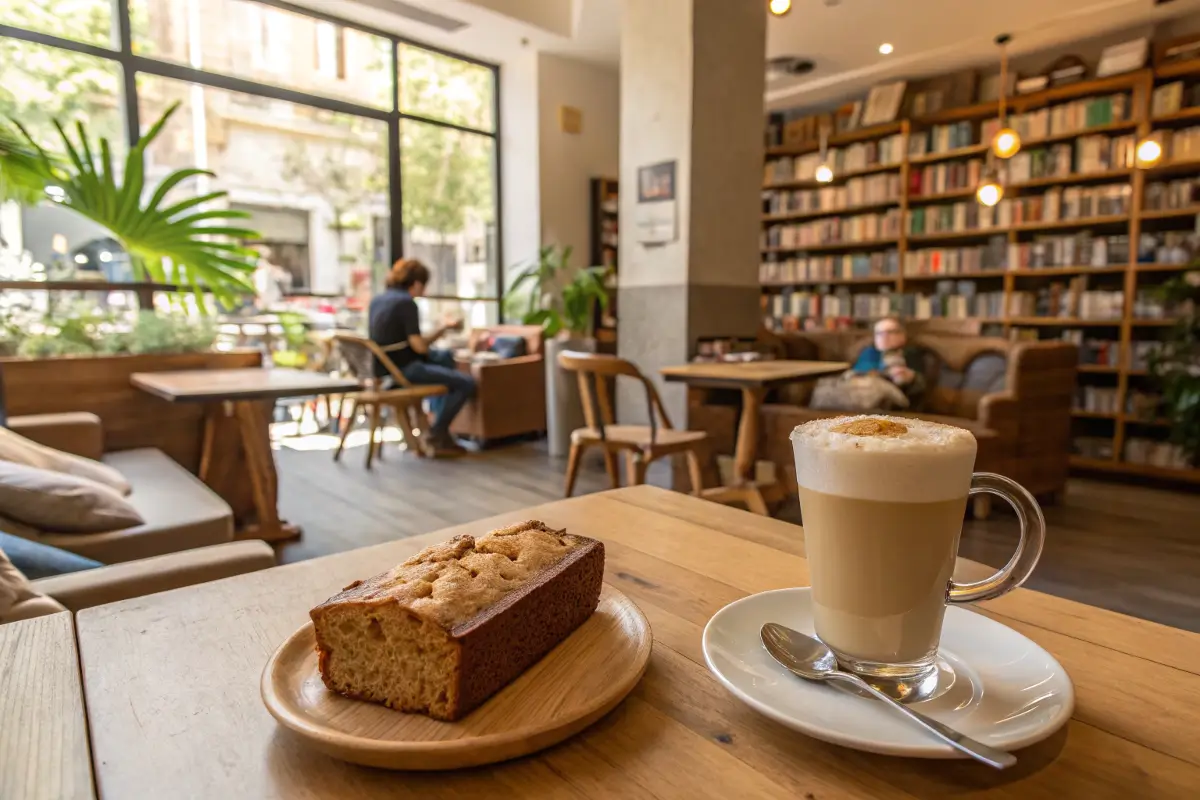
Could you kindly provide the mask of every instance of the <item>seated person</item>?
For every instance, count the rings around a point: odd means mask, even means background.
[[[449,394],[434,399],[435,420],[427,435],[426,445],[436,457],[459,455],[466,451],[453,439],[449,431],[451,422],[476,391],[474,378],[457,370],[452,354],[444,350],[435,350],[430,346],[447,331],[462,329],[462,320],[441,326],[430,335],[424,336],[419,329],[419,311],[414,299],[423,295],[430,278],[430,271],[425,265],[415,259],[399,259],[387,274],[385,291],[372,299],[369,308],[369,337],[386,350],[388,356],[407,380],[416,385],[441,385],[447,387]],[[377,377],[388,378],[387,368],[378,362],[375,366]]]
[[[925,380],[920,371],[920,357],[916,350],[907,346],[906,332],[901,322],[892,316],[877,321],[874,328],[874,344],[863,349],[847,375],[877,374],[885,378],[898,387],[908,399],[910,408],[916,408],[925,389]]]

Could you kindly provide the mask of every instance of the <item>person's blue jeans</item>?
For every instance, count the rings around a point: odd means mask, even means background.
[[[407,380],[416,385],[441,385],[448,388],[447,394],[430,398],[430,409],[436,416],[430,434],[439,438],[449,436],[449,425],[476,391],[476,386],[473,378],[457,369],[452,352],[444,350],[430,350],[425,360],[411,363],[400,370]]]

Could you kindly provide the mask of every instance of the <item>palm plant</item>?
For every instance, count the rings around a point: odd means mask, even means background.
[[[11,201],[26,205],[34,204],[44,196],[45,181],[38,152],[29,146],[18,132],[0,120],[0,202]]]
[[[178,108],[177,102],[129,149],[120,183],[113,166],[112,147],[103,136],[93,148],[84,124],[76,122],[77,141],[73,141],[59,121],[54,121],[64,152],[61,160],[46,152],[18,122],[16,126],[35,155],[31,162],[46,188],[55,187],[52,199],[108,229],[126,250],[135,269],[145,279],[187,287],[196,297],[199,310],[205,311],[201,290],[207,288],[222,305],[230,306],[237,296],[255,291],[247,276],[255,269],[256,253],[233,240],[258,239],[258,232],[229,223],[249,217],[247,213],[230,209],[201,207],[225,199],[227,191],[211,192],[168,205],[165,197],[185,180],[201,175],[214,176],[210,171],[194,168],[176,170],[160,182],[146,202],[145,152]],[[0,160],[19,169],[30,162],[12,160],[0,150]]]
[[[538,260],[532,263],[517,276],[505,296],[506,306],[511,309],[525,308],[521,317],[523,324],[543,326],[545,336],[552,337],[563,331],[575,336],[591,336],[594,323],[594,309],[598,304],[601,310],[607,308],[609,296],[605,281],[611,271],[606,267],[586,267],[573,272],[569,263],[573,248],[549,245],[540,248]]]

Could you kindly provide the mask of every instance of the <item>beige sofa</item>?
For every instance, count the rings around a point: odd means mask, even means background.
[[[8,421],[10,429],[32,440],[57,449],[104,462],[118,470],[134,488],[127,498],[145,520],[143,524],[118,531],[86,534],[45,532],[8,520],[0,520],[0,528],[11,534],[63,549],[110,565],[233,541],[233,514],[228,505],[197,478],[161,451],[150,447],[103,454],[103,431],[98,416],[84,412],[68,413],[11,417]]]
[[[81,609],[234,576],[275,566],[275,553],[268,544],[260,540],[249,540],[206,547],[29,581],[24,579],[0,552],[0,624],[36,617],[68,610],[76,612]]]

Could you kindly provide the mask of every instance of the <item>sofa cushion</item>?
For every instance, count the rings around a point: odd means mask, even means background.
[[[233,537],[233,515],[228,505],[198,479],[161,451],[147,448],[106,454],[104,461],[120,471],[131,483],[133,491],[127,499],[145,519],[143,524],[123,530],[88,535],[44,533],[37,540],[110,564],[231,541]]]
[[[39,443],[8,429],[0,428],[0,460],[81,477],[106,486],[123,495],[127,495],[131,487],[118,471],[100,462],[62,451]]]
[[[0,624],[26,619],[66,610],[63,606],[53,599],[42,594],[33,588],[24,574],[13,565],[3,550],[0,550]]]
[[[6,461],[0,461],[0,514],[38,529],[75,533],[87,533],[122,529],[141,524],[143,520],[137,510],[114,490],[86,478]]]
[[[103,566],[100,562],[23,537],[5,533],[0,523],[0,549],[6,553],[13,564],[30,580],[88,570]]]

